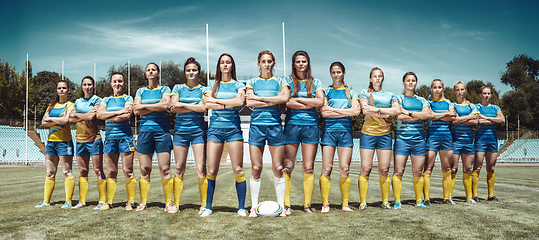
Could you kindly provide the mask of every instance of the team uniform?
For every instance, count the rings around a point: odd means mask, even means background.
[[[202,112],[190,112],[186,113],[178,113],[176,116],[173,140],[173,144],[179,146],[188,147],[196,144],[205,143],[207,139],[207,128],[204,120],[204,116]],[[204,86],[198,85],[192,88],[184,84],[178,84],[173,87],[172,94],[178,96],[179,102],[190,104],[199,104],[202,100],[204,92]],[[178,208],[183,186],[183,177],[174,176],[174,198],[175,204]],[[206,178],[198,178],[198,184],[201,200],[201,207],[205,207],[206,205],[207,183]]]
[[[241,130],[239,112],[237,107],[226,109],[213,109],[208,131],[208,141],[212,141],[222,143],[236,141],[243,141],[242,131]],[[235,80],[228,81],[221,81],[215,95],[215,99],[230,99],[235,98],[240,91],[244,91],[245,85]],[[236,183],[235,184],[239,203],[238,210],[245,210],[246,183],[245,174],[243,173],[238,175],[234,175]],[[207,174],[208,185],[206,207],[207,210],[212,210],[213,195],[214,195],[216,180],[216,175]],[[213,82],[205,89],[205,93],[212,93],[214,82]]]
[[[498,152],[497,135],[496,124],[491,125],[478,125],[475,134],[475,152],[487,152],[496,153]],[[476,106],[479,112],[483,115],[487,117],[496,117],[498,113],[501,113],[501,109],[496,105],[490,104],[486,106],[478,104]],[[489,200],[494,197],[493,192],[494,185],[495,181],[495,176],[494,172],[487,172],[488,196]],[[478,183],[478,177],[479,173],[475,171],[472,173],[473,181]],[[472,183],[473,187],[473,196],[476,197],[478,196],[477,191],[477,184]]]
[[[453,143],[454,146],[453,153],[458,155],[465,154],[470,155],[475,154],[474,145],[474,136],[473,131],[471,126],[464,124],[454,124],[452,129]],[[455,110],[459,117],[467,116],[471,114],[478,113],[476,105],[470,104],[459,104],[455,103]],[[467,173],[463,173],[463,184],[465,189],[466,195],[466,199],[472,198],[472,179],[471,174]]]

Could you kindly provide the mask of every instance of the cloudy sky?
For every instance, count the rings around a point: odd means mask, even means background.
[[[182,63],[193,55],[206,69],[206,24],[209,24],[209,70],[215,73],[217,57],[224,52],[232,54],[236,61],[238,78],[243,79],[259,75],[255,60],[259,51],[270,48],[277,56],[275,76],[284,76],[283,56],[282,23],[285,22],[286,42],[286,75],[290,74],[292,54],[297,50],[304,50],[310,53],[313,75],[327,85],[331,84],[329,65],[335,61],[343,62],[347,71],[345,81],[357,92],[368,87],[368,75],[371,67],[380,66],[385,72],[384,90],[400,94],[402,90],[402,77],[405,72],[413,71],[418,75],[420,84],[429,84],[435,78],[440,78],[450,87],[457,80],[466,81],[476,79],[491,82],[503,93],[511,89],[500,82],[500,72],[504,71],[507,63],[517,54],[525,54],[539,59],[539,23],[537,16],[539,5],[536,1],[361,1],[233,1],[41,1],[30,0],[26,1],[3,1],[0,5],[0,18],[4,24],[0,41],[0,57],[23,71],[27,52],[35,73],[44,70],[62,72],[62,60],[65,65],[65,76],[78,83],[84,75],[93,75],[95,62],[97,67],[97,77],[104,77],[110,66],[131,63],[145,66],[148,62],[171,61]]]

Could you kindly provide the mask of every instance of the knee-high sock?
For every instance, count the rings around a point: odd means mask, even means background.
[[[430,195],[429,197],[430,191],[431,173],[423,173],[423,182],[424,180],[423,189],[424,197],[425,201],[431,200],[430,199]]]
[[[449,193],[449,197],[452,198],[452,194],[454,187],[456,179],[456,173],[451,173],[451,185]]]
[[[251,177],[250,182],[250,189],[252,205],[252,208],[255,208],[258,204],[259,193],[261,184],[261,179],[252,179]]]
[[[85,204],[86,202],[86,197],[88,189],[88,177],[79,177],[79,201],[80,203]]]
[[[143,177],[139,178],[139,185],[140,190],[141,204],[145,204],[147,203],[147,199],[151,183],[149,178],[141,178]]]
[[[388,202],[389,197],[389,193],[391,184],[390,182],[390,178],[389,176],[387,177],[380,177],[380,186],[382,194],[382,203],[384,203]]]
[[[320,190],[322,198],[322,201],[323,205],[328,204],[329,204],[329,195],[331,182],[330,180],[330,176],[327,176],[321,175],[319,179]],[[306,198],[304,208],[310,206],[310,201],[308,205],[307,200],[307,196],[304,197]],[[304,176],[304,189],[305,187],[305,174]]]
[[[137,185],[136,180],[133,176],[132,178],[125,179],[125,182],[127,194],[128,200],[127,202],[132,203],[134,203],[134,201],[136,193],[136,187]]]
[[[198,178],[198,186],[200,194],[201,207],[205,207],[206,206],[207,192],[208,186],[208,182],[206,178]]]
[[[304,202],[304,208],[308,206],[311,206],[312,198],[314,187],[314,174],[304,174],[303,179]],[[328,190],[328,196],[329,194],[329,188]],[[329,176],[328,179],[329,181]]]
[[[442,185],[443,189],[444,201],[450,198],[451,182],[451,173],[450,171],[448,172],[443,172],[443,178]]]
[[[65,187],[66,201],[70,201],[71,202],[74,190],[75,185],[74,176],[72,176],[70,177],[64,178]]]
[[[473,171],[471,175],[472,181],[472,196],[474,197],[478,197],[478,180],[479,172],[475,171]]]
[[[117,179],[115,178],[107,178],[106,182],[107,186],[107,201],[105,201],[109,204],[112,204],[114,196],[116,191],[117,185]]]
[[[361,204],[366,203],[366,199],[368,187],[368,182],[369,178],[367,175],[367,177],[360,175],[358,181],[359,192],[360,198],[360,202]]]
[[[245,209],[245,202],[247,186],[246,183],[245,173],[242,173],[238,175],[234,175],[236,183],[235,184],[237,193],[238,201],[239,205],[238,206],[238,210]]]
[[[347,177],[340,177],[340,179],[339,184],[341,193],[342,201],[342,207],[348,206],[349,194],[351,186],[351,181],[349,176]]]
[[[284,207],[284,203],[285,187],[285,179],[284,177],[280,178],[274,177],[274,186],[277,198],[277,201],[281,207]]]
[[[106,195],[107,191],[106,186],[106,179],[97,179],[97,185],[99,196],[99,201],[101,202],[105,202],[106,200]]]
[[[216,175],[212,175],[208,174],[207,177],[208,186],[207,191],[207,196],[206,209],[212,210],[212,203],[215,189],[216,183]]]
[[[291,174],[285,174],[287,173],[283,174],[283,175],[285,179],[285,195],[284,204],[287,206],[291,206],[290,200],[291,188]]]
[[[466,199],[468,199],[472,198],[472,181],[471,174],[463,173],[463,183],[465,191],[466,197]]]
[[[174,187],[174,180],[173,178],[169,178],[167,179],[161,179],[162,181],[162,185],[165,197],[165,202],[166,204],[170,204],[172,203],[172,199]]]
[[[48,203],[50,203],[50,201],[55,185],[55,178],[47,178],[45,179],[44,188],[44,201]]]
[[[179,206],[180,200],[183,188],[183,177],[174,176],[174,203],[178,208]]]
[[[491,198],[494,196],[494,191],[493,193],[495,181],[495,173],[493,172],[487,172],[487,177],[488,193],[488,197]]]
[[[420,177],[413,177],[413,183],[415,194],[416,203],[420,202],[421,201],[423,196],[424,182],[424,177],[422,176]]]
[[[401,196],[402,180],[402,176],[398,176],[394,175],[392,177],[392,186],[395,202],[401,202]]]

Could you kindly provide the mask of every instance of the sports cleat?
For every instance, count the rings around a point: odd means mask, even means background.
[[[173,205],[169,203],[167,204],[166,205],[164,209],[165,212],[170,212],[172,206]]]
[[[257,215],[254,207],[252,208],[251,209],[251,213],[250,211],[249,217],[258,217],[258,215]]]
[[[425,200],[427,201],[422,202],[429,207],[431,206],[431,204],[430,200]]]
[[[242,217],[246,217],[248,213],[248,211],[244,209],[239,209],[237,212],[238,215]]]
[[[104,210],[102,211],[112,209],[112,204],[109,204],[107,203],[103,205],[99,210]]]
[[[322,206],[321,213],[326,213],[330,211],[330,207],[329,204],[325,204]]]
[[[353,210],[348,206],[344,206],[343,208],[342,206],[342,211],[353,212]]]
[[[418,204],[417,202],[415,206],[418,207],[430,208],[429,207],[422,199],[420,202],[419,200]]]
[[[204,217],[206,217],[210,215],[211,213],[212,215],[212,210],[208,209],[203,210],[205,211],[199,216]]]
[[[481,202],[479,198],[477,197],[473,197],[473,199],[476,203]]]
[[[65,201],[65,203],[60,207],[63,208],[71,208],[72,206],[71,202],[69,201]]]
[[[366,210],[367,208],[367,204],[366,203],[362,203],[359,205],[359,209],[362,210]]]
[[[99,202],[98,204],[95,208],[94,206],[94,210],[98,210],[105,204],[107,203],[100,201]]]
[[[84,204],[80,202],[78,204],[72,207],[73,208],[75,209],[79,208],[86,207],[86,204]]]
[[[50,203],[47,203],[46,201],[42,201],[35,206],[37,208],[46,207],[50,206]]]
[[[285,204],[284,209],[286,215],[291,215],[291,207],[287,205],[286,206]]]
[[[402,209],[402,207],[401,202],[395,202],[394,205],[394,209]]]
[[[314,213],[313,209],[309,206],[308,206],[304,208],[304,212],[307,213]]]
[[[494,196],[492,197],[490,197],[486,200],[489,201],[493,201],[498,202],[499,200]]]
[[[382,204],[382,208],[385,209],[391,209],[392,208],[389,202],[386,202]]]
[[[134,206],[134,204],[132,203],[127,202],[125,207],[124,210],[129,211],[133,210]]]
[[[138,211],[136,212],[141,211],[142,211],[146,209],[147,208],[146,204],[139,204],[135,211]]]
[[[178,207],[176,205],[172,205],[169,210],[168,213],[176,213],[180,211]]]
[[[444,204],[450,205],[454,205],[454,202],[450,199],[448,199],[444,201]]]
[[[476,203],[476,201],[472,198],[467,199],[465,202],[468,203]]]
[[[203,212],[207,209],[204,207],[200,207],[198,214],[201,215],[199,214],[205,213]]]

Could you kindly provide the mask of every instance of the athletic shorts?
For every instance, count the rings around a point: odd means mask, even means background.
[[[190,144],[195,145],[193,144],[205,143],[207,140],[207,133],[205,130],[201,129],[195,129],[197,130],[187,131],[176,131],[173,137],[173,144],[178,146],[182,146],[189,147]]]
[[[208,135],[207,140],[216,142],[221,143],[236,141],[242,141],[244,140],[241,129],[237,128],[238,127],[230,128],[222,128],[210,127],[208,130]]]
[[[283,146],[284,142],[283,126],[279,124],[280,125],[258,125],[250,124],[248,143],[251,145],[262,146],[266,144],[266,140],[268,146]]]
[[[76,156],[85,156],[90,155],[90,156],[103,154],[104,145],[103,144],[103,140],[99,139],[92,142],[86,142],[80,143],[82,142],[76,142]]]
[[[425,141],[423,140],[408,140],[396,139],[394,145],[394,154],[405,156],[413,155],[416,156],[424,156],[426,155],[427,145]]]
[[[427,150],[432,151],[452,151],[453,149],[453,143],[452,139],[433,139],[429,138],[428,140],[427,138]]]
[[[46,147],[46,149],[44,153],[48,155],[58,156],[67,155],[73,155],[73,142],[71,141],[59,141],[61,142],[48,141]]]
[[[457,155],[464,154],[475,154],[474,142],[465,143],[457,141],[453,142],[453,154],[459,154]]]
[[[388,150],[392,150],[393,146],[392,145],[393,141],[391,135],[392,134],[388,134],[379,136],[373,136],[365,134],[362,133],[360,139],[360,148],[363,149],[369,149]]]
[[[132,137],[127,137],[129,138],[121,139],[107,139],[104,144],[104,153],[109,154],[113,154],[130,152],[135,151],[135,145]]]
[[[490,152],[497,153],[498,151],[498,146],[497,142],[475,142],[475,143],[474,147],[476,152]]]
[[[299,143],[312,144],[319,144],[320,140],[320,130],[317,124],[309,125],[298,125],[286,124],[284,130],[285,144],[295,144]]]
[[[353,137],[351,132],[330,132],[326,131],[322,134],[322,138],[320,144],[323,145],[335,147],[353,147]]]
[[[137,152],[143,154],[153,154],[154,152],[159,153],[168,152],[173,149],[172,145],[172,141],[170,132],[139,132],[137,140]]]

